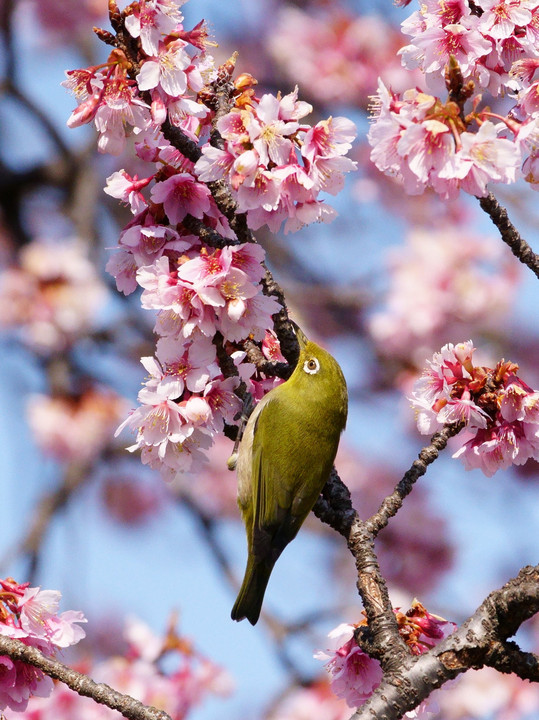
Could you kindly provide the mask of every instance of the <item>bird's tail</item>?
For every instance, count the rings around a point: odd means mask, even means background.
[[[254,559],[253,557],[249,557],[245,574],[239,593],[231,613],[231,619],[238,621],[247,618],[252,625],[255,625],[259,618],[266,588],[273,568],[274,564]]]

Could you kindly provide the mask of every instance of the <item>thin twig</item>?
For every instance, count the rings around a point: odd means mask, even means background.
[[[498,202],[493,194],[489,193],[486,197],[478,198],[481,207],[489,216],[500,232],[502,239],[510,248],[513,253],[521,262],[529,267],[539,279],[539,256],[533,251],[529,245],[520,235],[509,219],[507,212]]]
[[[0,654],[7,655],[12,659],[24,662],[37,668],[51,678],[59,680],[80,695],[88,697],[101,704],[118,711],[125,717],[131,720],[171,720],[170,716],[164,711],[151,706],[147,706],[131,697],[120,693],[103,683],[97,683],[87,676],[55,660],[45,656],[35,648],[27,645],[18,640],[0,635]]]
[[[432,436],[430,444],[422,449],[418,456],[396,487],[393,493],[384,499],[379,509],[366,523],[368,530],[376,537],[380,530],[388,524],[389,519],[395,515],[402,506],[404,498],[410,493],[416,480],[427,472],[427,468],[438,456],[440,451],[445,448],[449,439],[462,430],[463,424],[447,424],[443,429]]]

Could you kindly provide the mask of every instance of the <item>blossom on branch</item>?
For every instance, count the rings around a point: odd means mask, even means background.
[[[42,590],[38,587],[29,587],[29,583],[18,584],[11,577],[0,581],[0,634],[19,640],[25,644],[36,648],[48,657],[55,657],[57,650],[75,644],[86,635],[78,623],[87,622],[81,611],[68,611],[58,614],[61,593],[53,590]],[[10,708],[16,711],[24,711],[31,696],[46,697],[52,692],[53,686],[51,679],[40,670],[21,661],[2,656],[0,660],[0,709]]]
[[[96,326],[96,316],[106,302],[107,290],[79,241],[69,239],[63,242],[32,241],[19,252],[20,267],[8,267],[0,273],[0,326],[14,328],[23,341],[35,351],[44,355],[64,352]]]
[[[400,178],[408,194],[420,194],[429,186],[446,199],[454,199],[460,190],[482,198],[488,194],[487,183],[510,184],[521,176],[533,186],[537,185],[534,162],[539,128],[534,76],[539,56],[537,40],[538,6],[525,0],[503,3],[496,0],[483,0],[474,4],[472,11],[467,3],[428,0],[402,24],[403,32],[413,40],[399,52],[406,69],[424,72],[426,92],[419,85],[398,95],[380,81],[373,111],[374,121],[368,136],[372,147],[371,158],[380,171]],[[500,114],[491,104],[509,92],[515,99],[513,107]]]
[[[333,692],[340,698],[344,699],[351,708],[359,707],[369,698],[382,681],[382,670],[379,662],[368,655],[359,647],[355,635],[358,628],[365,627],[368,621],[364,620],[358,625],[343,623],[330,632],[328,636],[331,640],[331,649],[315,653],[317,659],[325,661],[325,666],[330,676],[330,685]],[[422,604],[414,600],[410,609],[405,614],[397,608],[395,612],[399,628],[399,633],[409,647],[412,654],[417,655],[423,654],[454,630],[454,624],[428,612]],[[405,718],[425,718],[430,717],[426,701],[413,711],[406,713]]]
[[[130,428],[137,436],[129,451],[140,450],[143,463],[159,468],[169,480],[180,471],[196,471],[217,434],[237,422],[241,404],[237,392],[241,382],[258,399],[278,381],[258,372],[242,347],[246,343],[262,344],[273,327],[273,318],[283,307],[265,287],[264,250],[253,241],[249,232],[266,224],[275,231],[285,222],[285,233],[315,221],[330,222],[337,213],[319,197],[323,193],[336,194],[342,187],[344,175],[357,165],[347,156],[357,131],[347,118],[333,117],[311,126],[303,121],[313,107],[298,98],[298,88],[288,94],[254,96],[255,79],[245,73],[232,82],[236,57],[217,67],[207,49],[210,44],[203,21],[190,31],[185,29],[179,3],[172,0],[142,0],[121,11],[111,3],[112,23],[122,39],[103,65],[68,72],[64,85],[74,92],[80,104],[68,122],[71,127],[96,120],[100,150],[117,154],[122,150],[128,133],[137,135],[135,151],[140,161],[152,165],[141,179],[121,169],[108,177],[106,193],[130,205],[134,217],[120,235],[117,252],[106,264],[120,291],[129,294],[141,286],[141,306],[156,313],[155,332],[159,336],[155,356],[141,359],[150,376],[138,394],[139,405],[117,429]],[[236,232],[237,220],[244,212],[248,221],[242,236]],[[124,42],[127,32],[134,42]],[[222,181],[219,192],[213,182]]]
[[[231,693],[233,683],[228,673],[197,650],[189,638],[179,635],[172,623],[163,636],[157,636],[146,624],[131,616],[125,623],[123,634],[122,652],[92,664],[86,661],[82,669],[97,681],[112,686],[117,691],[130,696],[148,705],[160,708],[174,720],[183,720],[193,708],[201,704],[206,697],[211,695],[223,697]],[[27,710],[20,715],[20,720],[97,720],[114,720],[118,713],[68,688],[62,682],[54,685],[50,697],[45,698],[37,697],[30,700]]]
[[[344,174],[356,169],[356,163],[345,156],[357,134],[354,124],[346,118],[340,117],[321,121],[314,127],[299,121],[313,109],[310,105],[298,99],[298,87],[294,91],[283,97],[266,94],[259,99],[252,98],[248,106],[233,109],[217,121],[217,128],[225,141],[225,147],[218,149],[207,143],[202,149],[203,154],[194,167],[198,179],[207,182],[227,178],[240,212],[246,212],[251,227],[255,230],[266,223],[274,233],[285,222],[285,233],[315,221],[329,222],[334,215],[318,196],[323,191],[336,194],[342,185]]]
[[[410,73],[401,67],[396,54],[400,44],[398,30],[380,14],[349,14],[338,2],[321,6],[304,8],[294,4],[285,4],[276,8],[277,24],[268,39],[269,48],[274,60],[292,82],[298,82],[304,92],[326,105],[330,103],[363,105],[375,89],[377,76],[381,67],[394,88],[400,89],[408,86]]]
[[[437,230],[415,228],[407,236],[403,245],[388,250],[389,287],[383,308],[376,312],[370,319],[369,330],[376,343],[378,354],[388,361],[421,367],[425,357],[443,344],[445,338],[458,336],[464,332],[496,333],[504,328],[504,321],[514,301],[520,273],[509,251],[489,237],[478,236],[469,232],[465,225],[444,223],[444,227]]]
[[[428,361],[428,366],[415,385],[411,400],[416,411],[418,428],[422,434],[430,434],[442,428],[445,424],[462,423],[470,438],[452,457],[463,459],[466,469],[480,468],[486,476],[492,476],[497,470],[506,468],[513,464],[522,465],[530,459],[539,460],[539,392],[535,391],[517,376],[518,365],[502,360],[493,368],[473,365],[474,348],[471,340],[464,343],[446,345]]]

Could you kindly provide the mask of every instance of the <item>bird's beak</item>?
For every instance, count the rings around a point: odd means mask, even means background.
[[[294,330],[300,347],[300,351],[304,349],[308,343],[308,339],[303,332],[299,326],[293,321],[291,321]]]

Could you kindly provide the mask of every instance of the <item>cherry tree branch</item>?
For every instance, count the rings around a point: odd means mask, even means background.
[[[396,487],[393,493],[384,499],[379,509],[366,523],[368,529],[375,537],[388,523],[389,519],[395,515],[402,506],[404,498],[410,493],[416,480],[427,472],[428,465],[435,461],[439,454],[446,446],[449,439],[459,433],[464,424],[453,424],[444,425],[443,429],[433,435],[430,444],[422,449],[418,456]]]
[[[459,425],[448,425],[432,437],[431,443],[422,450],[393,493],[384,500],[378,512],[363,523],[352,505],[349,491],[334,470],[315,508],[316,515],[345,537],[356,562],[358,574],[357,586],[368,618],[368,628],[356,632],[356,640],[363,650],[380,661],[384,674],[383,682],[364,705],[354,715],[352,720],[397,720],[421,703],[431,692],[467,669],[490,666],[504,673],[513,672],[523,679],[539,681],[539,659],[536,655],[522,651],[515,642],[507,641],[524,621],[539,611],[539,566],[525,568],[502,588],[491,593],[470,619],[448,638],[427,653],[418,657],[412,656],[400,636],[385,582],[380,572],[374,548],[374,537],[396,513],[415,482],[435,459],[451,437],[461,429]]]
[[[37,668],[50,677],[62,682],[79,695],[88,697],[99,703],[119,712],[126,718],[133,720],[172,720],[166,712],[151,706],[147,706],[131,697],[123,694],[102,683],[97,683],[87,676],[78,672],[59,662],[44,655],[34,647],[28,646],[18,640],[0,635],[0,654],[9,656],[13,660],[24,662]]]
[[[356,637],[359,645],[365,652],[379,660],[384,670],[391,671],[394,666],[398,667],[406,659],[408,651],[404,642],[399,634],[396,618],[390,601],[386,584],[382,576],[374,548],[374,536],[352,506],[350,494],[334,468],[320,498],[313,509],[317,517],[331,526],[347,540],[348,547],[356,562],[358,591],[361,597],[368,620],[368,631]]]
[[[429,445],[423,448],[392,494],[385,498],[376,514],[366,521],[362,521],[352,505],[350,493],[334,469],[314,509],[316,515],[346,538],[348,547],[356,562],[358,591],[362,599],[368,622],[368,630],[357,634],[357,642],[363,650],[380,661],[384,671],[390,674],[398,670],[409,656],[409,651],[399,632],[396,618],[389,596],[386,583],[381,573],[374,547],[374,540],[379,531],[385,527],[402,506],[404,498],[410,493],[416,480],[426,472],[428,465],[432,463],[446,446],[449,438],[457,434],[463,427],[459,423],[446,426],[432,437]]]
[[[535,253],[529,245],[521,236],[509,219],[506,209],[500,205],[493,194],[489,193],[486,197],[478,198],[480,206],[489,216],[494,224],[500,232],[502,240],[509,246],[512,252],[521,262],[529,267],[539,279],[539,255]]]
[[[539,658],[531,653],[522,653],[515,643],[507,643],[507,638],[514,634],[520,625],[539,611],[539,566],[527,566],[501,588],[492,592],[465,623],[452,634],[425,654],[418,656],[409,655],[400,668],[385,675],[383,681],[373,694],[354,714],[351,720],[372,720],[373,716],[381,720],[398,720],[407,712],[413,709],[444,683],[471,668],[478,669],[488,665],[504,672],[513,672],[526,679],[539,682]],[[514,668],[512,661],[516,656],[519,661]]]

